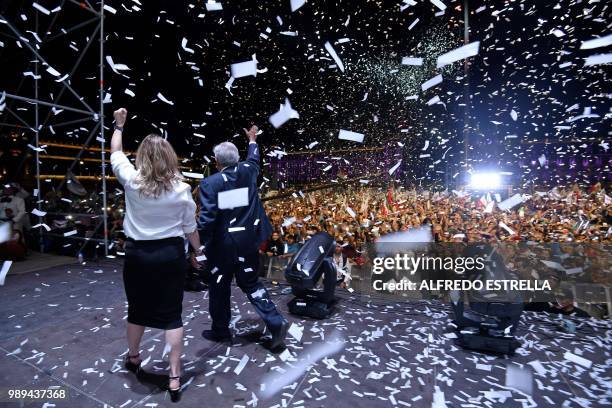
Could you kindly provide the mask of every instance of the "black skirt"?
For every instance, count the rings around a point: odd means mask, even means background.
[[[182,305],[185,276],[187,265],[183,238],[178,237],[146,241],[127,240],[125,247],[125,258],[123,274],[124,285],[128,303],[128,322],[139,325],[166,330],[182,327]]]

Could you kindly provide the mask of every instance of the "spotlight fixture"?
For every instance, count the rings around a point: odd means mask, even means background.
[[[524,305],[521,295],[515,291],[504,291],[472,290],[468,292],[458,291],[451,291],[450,295],[451,305],[455,318],[454,323],[457,327],[458,337],[455,344],[467,349],[499,354],[513,355],[516,349],[520,346],[520,342],[514,337]],[[485,268],[479,273],[468,278],[482,281],[516,279],[506,267],[503,259],[497,251],[493,250],[485,262]]]
[[[292,289],[295,298],[288,303],[290,313],[320,319],[329,317],[333,312],[335,301],[334,295],[337,273],[332,257],[336,244],[332,236],[324,232],[319,232],[311,237],[297,253],[292,258],[285,270],[285,276]],[[318,284],[322,277],[322,285]]]

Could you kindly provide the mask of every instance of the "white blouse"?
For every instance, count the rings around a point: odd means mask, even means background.
[[[174,191],[165,193],[156,198],[146,197],[140,194],[138,188],[135,184],[135,178],[138,172],[133,165],[122,151],[112,153],[110,159],[113,172],[125,190],[125,211],[123,225],[124,231],[126,236],[135,240],[152,240],[183,236],[196,230],[196,206],[191,195],[191,189],[189,185],[183,182],[176,183]]]

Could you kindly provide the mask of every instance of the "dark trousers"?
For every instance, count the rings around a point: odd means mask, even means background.
[[[259,315],[264,321],[268,329],[272,331],[279,327],[284,319],[270,298],[269,293],[258,278],[258,268],[259,264],[258,255],[256,251],[244,256],[244,262],[240,261],[234,251],[230,250],[221,257],[213,257],[210,262],[211,274],[209,285],[209,310],[212,320],[212,330],[218,334],[223,335],[229,334],[229,325],[231,317],[230,303],[232,279],[235,275],[237,285],[247,296]],[[215,268],[219,268],[212,273]]]

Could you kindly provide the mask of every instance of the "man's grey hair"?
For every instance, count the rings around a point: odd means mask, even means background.
[[[237,147],[233,143],[229,142],[224,142],[217,145],[213,148],[213,152],[216,160],[219,165],[223,167],[235,166],[239,161],[239,153]]]

